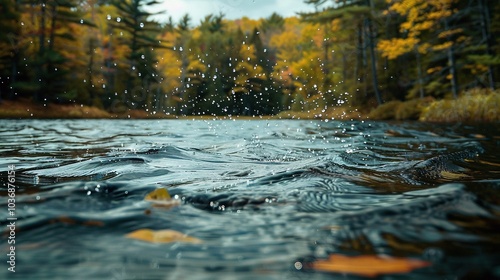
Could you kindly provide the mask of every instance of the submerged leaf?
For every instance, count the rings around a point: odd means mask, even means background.
[[[195,238],[174,230],[161,230],[155,231],[148,229],[140,229],[129,233],[125,237],[153,243],[159,243],[182,242],[189,243],[198,244],[203,242],[199,239]]]
[[[332,254],[328,260],[319,260],[313,263],[312,264],[312,268],[319,271],[354,274],[367,277],[375,277],[382,274],[407,273],[418,268],[429,266],[431,263],[415,259],[389,257],[385,257],[373,255],[352,256],[346,256],[338,254]]]

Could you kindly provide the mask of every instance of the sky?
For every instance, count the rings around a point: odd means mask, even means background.
[[[154,8],[165,12],[154,17],[157,21],[166,22],[169,16],[172,16],[174,22],[178,22],[181,17],[187,13],[190,15],[192,25],[198,25],[203,18],[209,14],[214,14],[218,15],[221,12],[225,14],[225,18],[230,19],[236,19],[245,16],[253,19],[266,18],[270,16],[274,11],[284,17],[293,16],[298,12],[310,12],[314,11],[314,5],[305,4],[303,0],[158,0],[163,3]]]

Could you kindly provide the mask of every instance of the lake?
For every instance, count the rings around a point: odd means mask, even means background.
[[[0,196],[2,232],[2,279],[359,279],[356,274],[317,270],[313,264],[334,254],[349,256],[380,255],[420,260],[431,264],[404,274],[385,274],[386,279],[473,279],[500,278],[500,125],[428,124],[413,122],[408,123],[266,120],[0,120]],[[140,229],[170,230],[184,234],[199,242],[151,242],[130,238],[128,234]],[[172,199],[168,206],[145,200],[149,193],[162,188],[168,190]],[[11,222],[15,222],[15,273],[8,270],[9,236]],[[15,208],[9,213],[8,183],[11,177],[15,188]]]

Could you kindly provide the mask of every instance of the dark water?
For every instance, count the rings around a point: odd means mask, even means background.
[[[416,270],[408,274],[381,276],[386,279],[477,279],[500,278],[500,126],[436,125],[413,123],[325,122],[317,121],[201,121],[55,120],[51,121],[31,120],[24,121],[0,120],[0,196],[2,232],[2,259],[0,279],[41,279],[359,279],[353,275],[317,272],[310,269],[308,264],[316,259],[325,259],[329,254],[360,255],[382,254],[431,261],[432,266]],[[7,271],[7,171],[10,165],[15,165],[16,193],[16,273]],[[153,244],[126,238],[127,233],[142,228],[175,230],[203,240],[201,244],[179,243]],[[154,207],[144,199],[147,193],[159,187],[165,187],[182,205],[169,209]],[[299,271],[295,266],[298,261],[304,265]]]

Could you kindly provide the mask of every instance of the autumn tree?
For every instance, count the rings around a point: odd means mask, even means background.
[[[78,25],[87,25],[92,26],[92,23],[82,18],[82,14],[78,8],[78,1],[72,0],[48,0],[44,1],[27,1],[24,6],[24,10],[32,16],[27,29],[33,37],[37,37],[37,50],[32,53],[31,64],[36,69],[32,74],[31,81],[27,81],[18,85],[22,89],[27,89],[32,88],[34,93],[34,100],[41,101],[51,100],[54,101],[65,101],[74,99],[78,94],[77,89],[72,89],[69,77],[70,70],[74,70],[70,65],[73,58],[68,50],[70,45],[74,45],[77,40],[75,30]]]
[[[336,19],[340,19],[345,26],[354,26],[355,28],[347,28],[343,30],[352,32],[350,44],[357,46],[356,54],[357,54],[355,69],[356,69],[355,79],[355,83],[361,82],[365,84],[368,76],[361,72],[368,67],[371,69],[371,81],[373,94],[378,104],[383,102],[379,87],[378,74],[377,55],[375,49],[376,32],[373,24],[373,20],[378,17],[376,6],[380,1],[372,0],[360,0],[356,1],[337,1],[334,5],[327,7],[322,10],[311,13],[301,13],[302,19],[306,21],[324,24],[328,24]],[[317,6],[326,2],[322,0],[307,0],[306,3],[313,4]],[[370,59],[370,65],[366,64],[368,56]],[[330,47],[326,40],[325,49]],[[359,86],[354,90],[359,91]]]
[[[431,2],[420,0],[405,0],[401,1],[393,1],[388,10],[390,12],[395,12],[404,17],[405,21],[400,24],[400,31],[403,36],[386,40],[381,40],[378,46],[383,55],[389,59],[395,59],[408,53],[415,53],[418,73],[420,98],[424,96],[421,55],[430,52],[438,52],[440,55],[444,50],[448,63],[449,74],[447,77],[451,82],[453,95],[456,96],[458,91],[456,67],[456,61],[454,51],[454,43],[451,39],[451,37],[462,32],[462,29],[452,29],[449,24],[450,18],[455,12],[452,8],[453,0]],[[433,72],[443,73],[440,66],[436,66],[439,68],[429,69],[426,72],[430,74]],[[431,39],[430,36],[437,34],[436,39]]]

